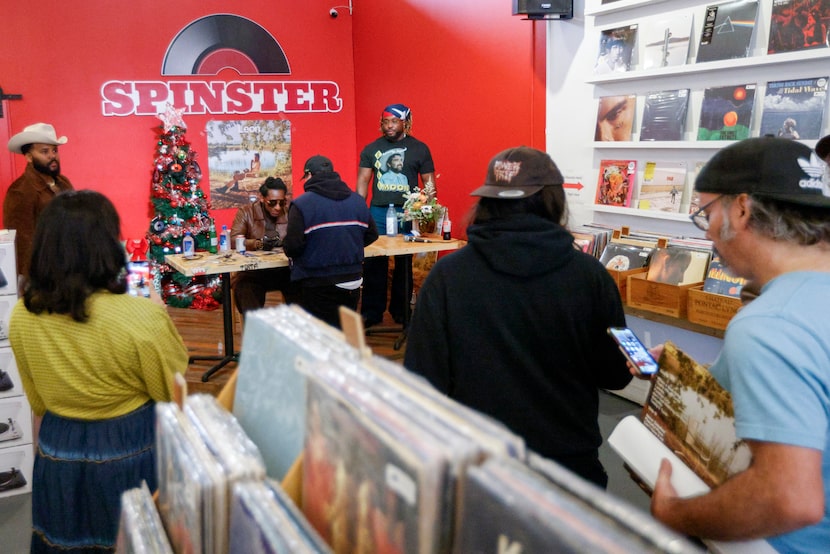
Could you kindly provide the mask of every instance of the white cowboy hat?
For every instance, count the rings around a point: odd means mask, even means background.
[[[44,123],[37,123],[26,127],[23,131],[13,136],[8,143],[8,149],[12,152],[22,154],[21,147],[25,145],[37,143],[55,145],[62,145],[68,142],[66,135],[58,138],[52,125]]]

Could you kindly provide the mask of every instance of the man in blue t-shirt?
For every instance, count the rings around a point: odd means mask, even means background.
[[[740,310],[727,327],[722,352],[709,370],[733,397],[737,437],[746,441],[753,455],[750,466],[707,494],[681,500],[670,482],[671,466],[663,459],[650,507],[656,518],[682,533],[715,540],[741,540],[763,538],[781,552],[827,552],[830,547],[830,327],[830,171],[820,157],[798,141],[767,137],[744,140],[721,150],[702,169],[695,183],[702,208],[690,217],[711,241],[726,265],[761,289],[761,294]]]
[[[385,229],[385,217],[389,204],[394,205],[400,214],[405,199],[403,195],[419,189],[419,175],[422,183],[434,182],[434,165],[428,145],[410,135],[412,119],[410,109],[402,104],[393,104],[383,109],[380,122],[381,136],[361,150],[357,180],[357,193],[368,199],[371,185],[370,210],[378,228]],[[364,282],[361,312],[367,327],[381,322],[387,307],[388,257],[373,257],[364,263]],[[388,308],[396,322],[403,322],[408,299],[406,283],[412,283],[411,256],[396,256]]]

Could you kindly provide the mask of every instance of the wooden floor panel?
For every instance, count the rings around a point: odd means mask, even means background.
[[[211,311],[167,307],[168,312],[187,346],[191,356],[208,356],[217,355],[221,342],[223,350],[227,348],[223,341],[223,319],[222,308]],[[190,364],[186,376],[189,393],[203,392],[215,395],[220,391],[237,365],[236,363],[230,363],[211,377],[207,383],[201,381],[201,375],[216,363],[212,361],[197,361]],[[394,350],[394,344],[399,334],[394,333],[371,334],[366,337],[368,345],[375,354],[400,362],[403,357],[405,345],[399,350]],[[237,350],[244,348],[242,337],[238,330],[234,338]],[[384,325],[394,326],[391,320],[384,321]]]
[[[208,311],[167,307],[168,311],[192,356],[207,356],[218,355],[220,342],[223,350],[228,349],[223,340],[223,313],[221,307],[213,311]],[[221,370],[217,372],[205,383],[201,380],[202,374],[213,366],[216,362],[208,361],[198,361],[190,364],[186,376],[189,393],[204,392],[217,395],[236,367],[237,363],[230,363]],[[368,345],[376,355],[401,363],[405,352],[405,341],[398,351],[393,348],[400,335],[397,331],[383,333],[371,333],[365,338]],[[413,256],[413,278],[414,290],[418,291],[423,281],[437,258],[436,253],[430,253]],[[281,294],[277,292],[267,294],[266,307],[278,305],[282,300]],[[244,348],[241,333],[242,325],[237,323],[234,341],[237,350]],[[387,312],[384,321],[377,327],[397,328]],[[390,280],[394,263],[390,263]]]

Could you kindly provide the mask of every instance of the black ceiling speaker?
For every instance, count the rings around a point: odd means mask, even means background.
[[[549,20],[562,19],[571,19],[573,16],[573,0],[512,0],[513,4],[513,15],[524,15],[531,20],[538,20],[545,19]]]

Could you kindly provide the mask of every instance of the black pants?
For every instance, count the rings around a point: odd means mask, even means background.
[[[261,308],[265,305],[266,293],[277,290],[281,291],[287,303],[299,303],[301,293],[299,284],[291,281],[289,268],[285,267],[275,268],[235,273],[232,282],[233,294],[237,309],[244,315],[246,311]]]
[[[349,290],[332,285],[322,286],[303,286],[301,295],[300,306],[312,315],[335,327],[340,328],[339,306],[344,306],[352,310],[357,311],[360,294],[360,289]]]
[[[367,322],[374,324],[382,321],[383,315],[387,308],[388,264],[389,257],[372,257],[364,259],[364,282],[361,312]],[[412,284],[412,255],[394,256],[394,268],[392,278],[391,293],[388,297],[388,310],[396,322],[403,322],[405,306],[411,300],[407,297],[406,282],[410,283],[410,291]]]

